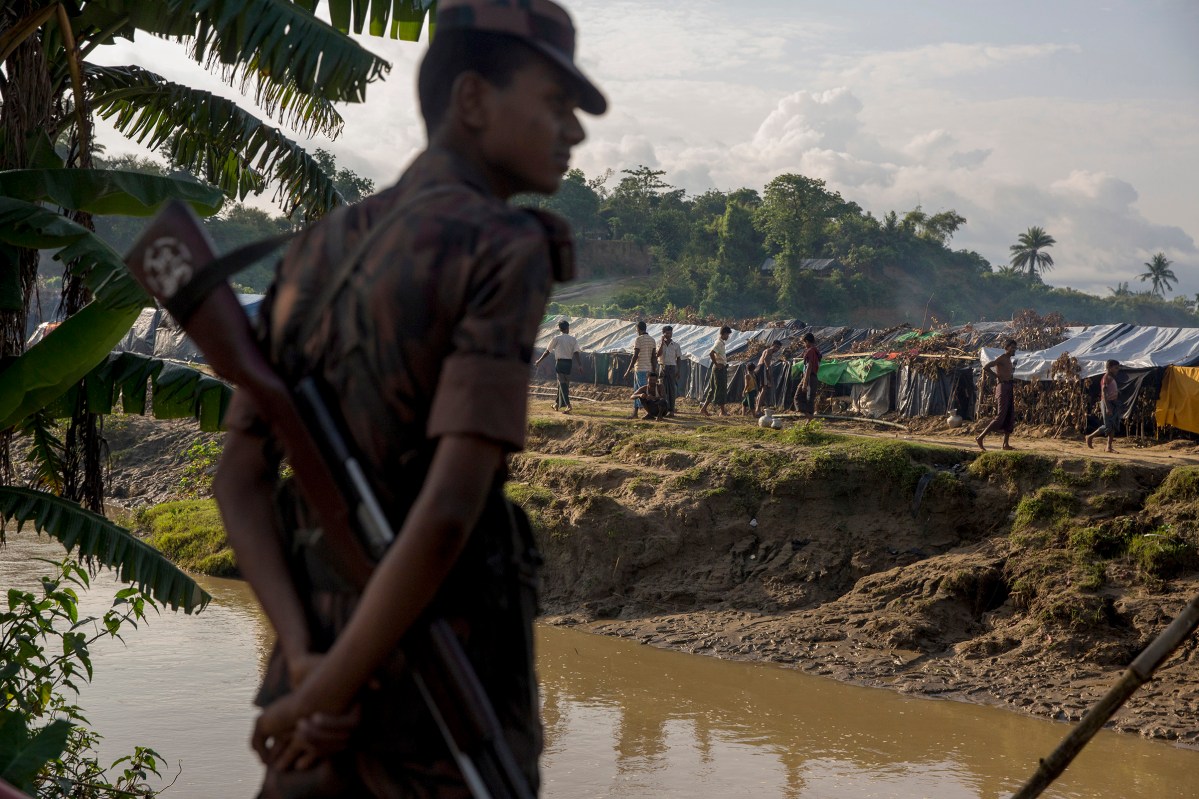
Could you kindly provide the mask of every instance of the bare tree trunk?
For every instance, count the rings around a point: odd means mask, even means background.
[[[15,169],[28,167],[29,143],[34,135],[50,128],[54,115],[54,101],[49,72],[39,36],[35,34],[19,45],[4,62],[4,73],[0,78],[0,169]],[[0,266],[18,289],[15,303],[0,309],[0,356],[18,356],[24,349],[29,301],[36,281],[39,258],[37,250],[6,248],[0,255]],[[31,0],[11,0],[0,5],[0,32],[5,31],[35,9]],[[0,433],[0,480],[12,483],[14,477],[10,452],[11,432]]]

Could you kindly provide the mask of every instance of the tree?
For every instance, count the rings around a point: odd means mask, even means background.
[[[1151,291],[1163,297],[1166,291],[1172,290],[1172,283],[1178,282],[1174,272],[1170,269],[1171,261],[1167,259],[1164,253],[1160,252],[1153,255],[1151,261],[1144,263],[1147,271],[1138,277],[1142,282],[1152,281]]]
[[[838,193],[826,190],[824,181],[795,174],[785,174],[772,179],[765,188],[762,202],[755,212],[755,226],[763,235],[766,249],[776,260],[775,276],[778,282],[779,308],[797,308],[800,301],[799,269],[802,259],[822,257],[831,240],[835,221],[843,216],[860,214],[861,208],[854,203],[845,201]]]
[[[1038,226],[1034,226],[1018,236],[1018,243],[1008,247],[1011,254],[1010,263],[1013,268],[1026,271],[1030,278],[1042,274],[1053,267],[1054,263],[1053,258],[1043,250],[1056,244],[1055,239]]]

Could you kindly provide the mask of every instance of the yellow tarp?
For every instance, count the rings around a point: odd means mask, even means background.
[[[1156,423],[1159,427],[1167,425],[1190,432],[1199,433],[1199,367],[1188,367],[1169,366],[1164,373],[1162,389],[1155,410]]]

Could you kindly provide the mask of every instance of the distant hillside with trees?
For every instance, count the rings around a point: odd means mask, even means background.
[[[976,252],[951,248],[951,240],[968,221],[952,209],[930,214],[920,207],[877,218],[815,178],[783,173],[762,189],[711,190],[691,197],[665,181],[665,172],[642,166],[589,178],[578,169],[567,173],[561,190],[553,197],[523,197],[519,200],[561,213],[571,221],[579,238],[634,242],[644,247],[652,258],[652,276],[641,290],[624,292],[604,306],[556,306],[550,310],[573,315],[726,318],[780,317],[830,325],[887,326],[903,323],[918,325],[1008,319],[1024,308],[1044,314],[1058,313],[1071,323],[1131,323],[1199,327],[1195,297],[1164,298],[1176,278],[1163,254],[1140,266],[1131,261],[1129,277],[1151,282],[1151,291],[1132,291],[1124,281],[1102,297],[1046,284],[1043,274],[1053,268],[1053,237],[1040,226],[1014,232],[1010,263],[993,265]]]
[[[951,241],[968,221],[952,209],[930,214],[920,207],[877,218],[816,179],[794,174],[780,174],[759,191],[750,187],[691,195],[665,181],[666,172],[641,166],[591,177],[572,169],[554,197],[521,196],[515,202],[553,210],[569,219],[579,240],[584,277],[640,275],[640,288],[622,292],[605,305],[555,305],[550,311],[575,315],[729,319],[767,317],[799,319],[816,324],[868,326],[916,325],[1009,319],[1022,309],[1061,314],[1069,323],[1131,323],[1199,327],[1196,297],[1165,298],[1177,279],[1163,253],[1140,265],[1130,258],[1129,279],[1100,296],[1045,283],[1045,274],[1054,268],[1052,234],[1037,225],[1014,233],[1009,264],[993,265],[976,252],[951,248]],[[204,223],[220,251],[292,228],[289,218],[234,202]],[[318,149],[313,157],[346,198],[355,202],[375,190],[372,181],[338,165],[331,154]],[[109,216],[96,218],[97,232],[123,253],[145,223],[135,218]],[[126,156],[105,161],[110,167],[182,177],[154,159]],[[263,292],[271,279],[272,264],[262,263],[236,277],[242,291]],[[1133,279],[1150,286],[1145,292],[1128,288]]]

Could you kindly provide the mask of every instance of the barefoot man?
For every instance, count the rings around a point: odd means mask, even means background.
[[[1014,408],[1013,395],[1015,363],[1013,357],[1017,348],[1016,340],[1008,339],[1004,345],[1004,353],[983,367],[984,379],[988,371],[993,371],[999,381],[996,390],[997,413],[987,426],[975,439],[980,449],[985,451],[984,440],[989,433],[1000,430],[1003,434],[1003,450],[1015,449],[1009,445],[1009,438],[1014,426]]]

